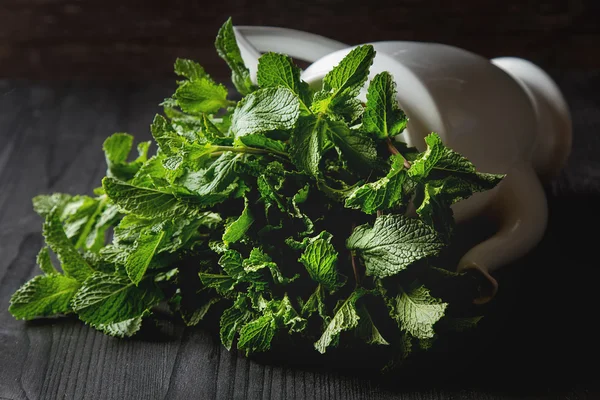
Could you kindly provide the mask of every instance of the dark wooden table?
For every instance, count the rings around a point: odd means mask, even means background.
[[[547,189],[550,209],[550,224],[542,243],[527,256],[499,272],[500,293],[486,309],[486,317],[477,331],[434,350],[430,359],[390,378],[380,378],[377,371],[363,369],[361,358],[337,366],[312,364],[299,356],[273,355],[267,360],[248,360],[238,353],[226,351],[212,332],[201,327],[188,328],[167,319],[135,339],[119,340],[102,335],[73,318],[50,319],[26,323],[14,320],[7,311],[10,296],[20,285],[38,273],[34,257],[42,244],[41,219],[33,212],[30,199],[36,194],[53,192],[90,193],[106,172],[101,146],[106,136],[119,130],[133,133],[140,140],[149,138],[149,125],[160,101],[173,90],[173,83],[81,83],[71,84],[0,81],[0,399],[270,399],[574,399],[600,399],[599,367],[600,339],[598,333],[600,265],[598,261],[600,215],[600,73],[579,71],[559,72],[552,73],[571,106],[575,130],[573,152],[567,168]]]

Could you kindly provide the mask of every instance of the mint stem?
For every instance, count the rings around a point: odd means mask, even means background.
[[[399,155],[400,153],[391,140],[391,139],[389,136],[386,140],[386,142],[388,149],[392,155]],[[411,163],[405,158],[404,159],[404,166],[407,170],[408,169],[411,167]]]

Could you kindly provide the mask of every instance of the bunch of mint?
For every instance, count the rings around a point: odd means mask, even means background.
[[[287,55],[268,53],[261,56],[255,86],[242,60],[230,19],[220,28],[215,46],[232,71],[232,83],[243,97],[239,102],[231,101],[226,87],[217,83],[194,61],[177,59],[174,72],[181,77],[174,95],[163,102],[165,116],[157,115],[150,128],[158,149],[149,157],[150,141],[137,145],[137,157],[131,161],[133,136],[118,132],[103,142],[108,172],[94,196],[59,194],[37,196],[33,201],[35,211],[45,219],[43,230],[46,244],[36,259],[43,273],[25,284],[11,298],[10,312],[19,320],[73,313],[87,324],[107,334],[120,337],[132,336],[157,305],[165,304],[188,325],[196,325],[209,313],[220,312],[220,340],[228,350],[235,344],[247,353],[267,351],[280,334],[314,342],[315,350],[324,354],[331,346],[361,342],[376,346],[390,346],[390,354],[406,355],[414,345],[429,348],[439,326],[462,329],[477,322],[477,318],[454,318],[448,314],[448,301],[434,295],[430,286],[460,276],[444,266],[439,254],[451,243],[454,225],[451,205],[475,192],[492,189],[504,176],[479,173],[467,159],[445,147],[436,133],[426,137],[427,150],[421,153],[394,139],[406,128],[407,117],[397,104],[395,85],[389,72],[380,73],[369,83],[366,105],[357,98],[368,77],[375,52],[372,46],[358,46],[324,77],[322,88],[313,89],[300,79],[300,70]],[[63,270],[55,269],[52,252]]]

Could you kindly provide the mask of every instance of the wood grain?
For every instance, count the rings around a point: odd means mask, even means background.
[[[297,353],[278,353],[252,361],[223,348],[211,329],[186,327],[165,317],[146,325],[140,336],[126,341],[104,336],[73,318],[50,319],[27,323],[15,320],[6,312],[10,295],[23,283],[38,273],[34,257],[42,244],[41,221],[32,211],[30,199],[37,194],[55,192],[88,193],[99,184],[105,168],[100,144],[113,131],[131,131],[139,141],[149,138],[148,127],[160,101],[174,89],[172,83],[136,84],[36,84],[0,80],[0,399],[331,399],[565,399],[594,399],[600,396],[595,363],[600,353],[596,331],[590,328],[597,315],[597,283],[600,275],[595,256],[596,236],[579,233],[586,226],[600,226],[597,204],[600,199],[598,149],[600,74],[576,72],[554,74],[572,108],[575,125],[574,151],[568,167],[549,189],[550,223],[546,236],[536,250],[498,274],[501,290],[496,300],[486,310],[487,316],[478,332],[450,342],[434,351],[431,359],[402,374],[381,379],[376,371],[364,369],[369,357],[363,355],[327,363]]]
[[[119,79],[152,79],[172,76],[172,64],[176,57],[186,57],[198,60],[217,78],[223,80],[229,78],[225,65],[216,55],[213,44],[219,26],[231,15],[236,25],[264,25],[285,27],[313,32],[350,44],[382,40],[407,40],[440,42],[464,48],[490,58],[498,56],[517,56],[527,58],[547,68],[597,68],[600,64],[600,26],[597,22],[600,15],[600,6],[596,0],[472,0],[454,1],[432,0],[379,0],[375,4],[365,1],[319,0],[292,0],[282,3],[277,0],[232,0],[207,3],[182,0],[147,2],[135,0],[4,0],[0,4],[0,77],[56,79],[90,78]]]

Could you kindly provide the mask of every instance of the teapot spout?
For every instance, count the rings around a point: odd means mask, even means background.
[[[497,269],[523,256],[535,246],[542,238],[546,228],[548,211],[546,198],[544,190],[535,171],[530,166],[521,166],[513,169],[500,184],[497,188],[497,192],[487,207],[485,211],[490,217],[498,221],[499,228],[493,236],[469,250],[461,259],[457,268],[459,272],[472,271],[480,273],[488,285],[482,289],[479,297],[473,301],[477,304],[483,304],[489,302],[495,295],[498,289],[498,284],[491,274]]]

